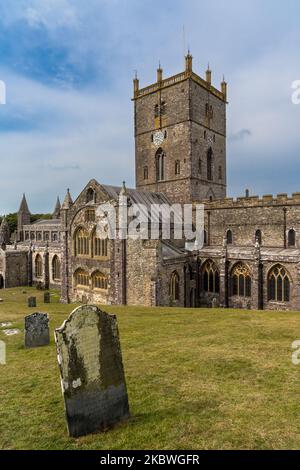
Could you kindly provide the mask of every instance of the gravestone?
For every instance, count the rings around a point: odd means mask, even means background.
[[[29,297],[28,300],[28,307],[33,308],[37,307],[36,306],[36,297]]]
[[[44,302],[45,304],[49,304],[50,302],[50,294],[49,292],[45,292],[44,295]]]
[[[49,319],[47,313],[41,313],[37,312],[32,314],[25,317],[25,348],[31,348],[43,346],[50,344],[49,329]]]
[[[88,304],[88,300],[86,295],[82,295],[82,302],[84,305]]]
[[[129,411],[128,398],[122,359],[117,322],[116,316],[105,313],[95,306],[85,305],[74,310],[60,328],[55,330],[55,336],[58,360],[60,370],[62,391],[65,403],[66,416],[69,435],[73,437],[77,437],[100,430],[105,430],[109,427],[129,417]]]

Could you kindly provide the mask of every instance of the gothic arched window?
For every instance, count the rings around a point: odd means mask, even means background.
[[[173,301],[178,301],[179,299],[179,276],[177,272],[178,271],[174,271],[171,276],[170,283],[170,296]]]
[[[202,268],[202,277],[203,289],[205,292],[214,293],[219,293],[220,285],[220,278],[219,271],[217,266],[212,260],[207,260]]]
[[[107,290],[108,286],[108,281],[107,276],[99,271],[96,271],[92,276],[92,285],[94,289],[98,289]]]
[[[283,301],[288,303],[290,299],[290,278],[285,268],[279,264],[274,266],[269,273],[268,278],[268,300],[276,301],[279,302]]]
[[[52,275],[53,281],[57,281],[61,279],[61,265],[59,257],[56,254],[53,258],[52,263]]]
[[[79,269],[75,272],[74,276],[75,284],[76,286],[87,287],[89,286],[89,274],[85,271],[83,269]]]
[[[232,287],[231,292],[233,296],[247,297],[251,297],[251,274],[248,266],[243,263],[237,263],[234,267],[231,273],[231,285]]]
[[[93,256],[96,257],[101,257],[105,258],[108,257],[108,238],[101,238],[97,237],[96,231],[95,231],[92,238],[92,242]]]
[[[38,254],[35,259],[35,276],[39,278],[43,276],[43,266],[42,257]]]
[[[233,242],[233,238],[232,231],[230,230],[228,230],[226,234],[227,245],[228,244],[232,244]]]
[[[91,188],[90,187],[87,191],[86,196],[86,201],[87,203],[91,202],[95,202],[95,191]]]
[[[207,152],[207,179],[210,181],[212,181],[212,173],[213,157],[213,153],[211,148],[209,148],[209,150]]]
[[[76,232],[75,234],[74,241],[74,248],[75,256],[85,256],[89,255],[89,243],[90,243],[88,234],[83,228],[79,228]]]
[[[296,233],[294,229],[290,229],[288,233],[288,246],[291,247],[295,247],[296,243]]]
[[[156,177],[157,181],[160,181],[164,180],[164,166],[165,154],[164,152],[161,148],[157,150],[156,155]]]

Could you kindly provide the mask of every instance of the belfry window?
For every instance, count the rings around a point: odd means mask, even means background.
[[[156,180],[159,181],[163,181],[164,179],[164,165],[165,155],[164,151],[160,148],[156,153]]]

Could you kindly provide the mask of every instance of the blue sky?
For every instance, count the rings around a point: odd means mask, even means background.
[[[212,70],[214,84],[219,87],[223,72],[229,84],[228,133],[228,196],[238,196],[248,187],[252,194],[261,194],[300,191],[298,176],[300,168],[300,107],[291,103],[291,82],[300,79],[300,63],[298,47],[300,40],[300,3],[295,0],[241,0],[216,0],[210,3],[202,0],[87,0],[11,0],[0,5],[0,79],[5,81],[7,88],[7,104],[0,107],[0,214],[17,210],[23,192],[25,192],[32,212],[52,211],[57,195],[63,198],[67,186],[75,197],[90,178],[96,178],[99,182],[119,184],[125,179],[129,187],[134,185],[134,155],[132,97],[132,77],[137,69],[142,87],[155,80],[157,64],[161,60],[165,77],[183,69],[183,23],[185,27],[186,44],[194,56],[194,70],[202,76],[209,61]]]

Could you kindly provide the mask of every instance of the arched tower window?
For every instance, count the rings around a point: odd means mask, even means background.
[[[61,265],[59,257],[56,254],[53,258],[52,263],[52,275],[53,281],[59,281],[61,278]]]
[[[256,230],[255,235],[255,241],[257,241],[261,246],[262,242],[262,234],[261,230],[257,229],[259,230]]]
[[[178,271],[174,271],[171,276],[170,283],[170,296],[173,301],[178,301],[179,299],[179,276],[177,272]]]
[[[268,278],[268,300],[280,302],[289,302],[290,298],[290,284],[291,280],[285,268],[279,264],[274,266],[269,273]]]
[[[212,178],[213,174],[212,168],[213,162],[213,153],[211,147],[210,147],[207,152],[207,179],[210,181],[212,181],[213,177]]]
[[[144,180],[147,180],[148,178],[148,166],[145,166],[143,170],[143,174]]]
[[[234,296],[247,297],[251,297],[251,274],[248,266],[243,263],[237,263],[234,267],[231,273],[231,277],[232,295]]]
[[[222,168],[221,164],[218,168],[218,179],[221,180],[222,180]]]
[[[163,181],[164,179],[164,166],[165,154],[164,152],[161,148],[157,150],[156,155],[156,177],[157,181]]]
[[[75,232],[74,241],[74,252],[75,256],[88,256],[89,254],[89,235],[82,227]]]
[[[35,259],[35,276],[39,278],[41,278],[43,275],[43,266],[42,257],[38,254]]]
[[[214,293],[219,293],[220,285],[220,278],[219,271],[217,266],[212,260],[209,260],[203,265],[202,270],[202,279],[203,289],[205,292]]]
[[[288,246],[291,247],[295,247],[296,243],[296,233],[294,229],[290,229],[288,233]]]
[[[226,234],[227,245],[228,244],[232,244],[233,242],[233,238],[232,231],[230,230],[228,230]]]

